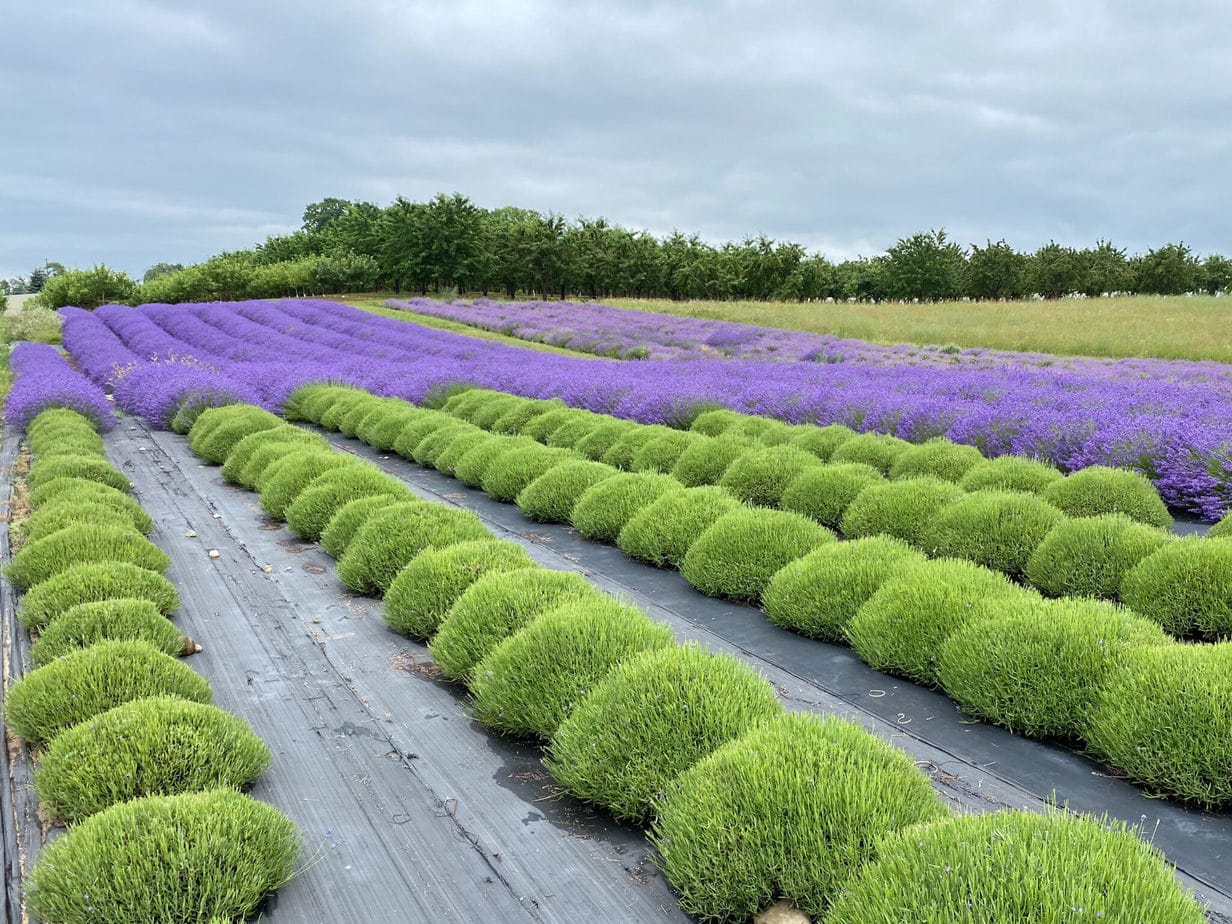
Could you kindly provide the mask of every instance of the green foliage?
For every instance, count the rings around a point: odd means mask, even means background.
[[[291,879],[299,849],[296,825],[272,807],[229,789],[200,793],[149,797],[120,804],[89,818],[44,849],[30,875],[29,903],[40,920],[71,924],[130,924],[137,921],[241,921],[255,914],[264,897]]]
[[[857,653],[875,669],[893,672],[929,685],[938,683],[936,671],[941,648],[947,639],[971,622],[985,618],[985,612],[1001,597],[1035,597],[1031,592],[1015,586],[1004,575],[965,561],[942,559],[922,562],[904,561],[846,624],[845,633]]]
[[[40,802],[54,817],[73,823],[121,802],[150,795],[167,795],[221,788],[239,789],[252,781],[271,763],[268,749],[242,719],[213,706],[164,695],[127,702],[58,734],[44,753],[35,772],[34,783]]]
[[[726,432],[740,422],[745,417],[734,410],[720,408],[704,412],[697,416],[690,427],[691,431],[707,436],[716,437]]]
[[[890,478],[899,479],[920,476],[930,476],[957,484],[974,467],[985,461],[979,450],[972,446],[954,443],[947,439],[938,437],[908,448],[899,455],[889,471]]]
[[[539,445],[524,437],[501,437],[493,436],[489,440],[479,442],[459,456],[453,470],[454,476],[466,486],[479,488],[489,466],[499,457],[507,452]]]
[[[18,530],[27,542],[44,538],[66,527],[84,524],[125,528],[131,530],[137,528],[131,516],[126,510],[91,500],[78,500],[64,499],[45,504],[18,525]]]
[[[387,592],[396,575],[421,552],[430,547],[438,548],[464,542],[489,539],[491,535],[473,512],[417,500],[389,505],[370,516],[354,535],[337,565],[337,575],[346,586],[355,591],[380,596]]]
[[[1077,816],[1061,811],[1042,814],[1015,811],[963,816],[890,833],[878,842],[876,859],[858,871],[834,903],[825,924],[883,924],[888,921],[939,922],[958,924],[1015,924],[1085,919],[1124,924],[1200,924],[1206,919],[1196,900],[1181,887],[1165,858],[1123,823]]]
[[[623,436],[641,425],[625,420],[612,420],[598,424],[575,442],[572,448],[586,458],[596,461],[604,461],[607,454]],[[558,444],[554,438],[548,445]],[[559,431],[554,437],[560,436]]]
[[[512,449],[497,456],[485,470],[481,480],[481,488],[496,501],[513,502],[526,487],[557,465],[567,461],[576,460],[576,455],[568,450],[551,448],[535,443],[529,446]]]
[[[679,893],[683,909],[703,920],[747,920],[781,896],[808,914],[819,917],[840,894],[852,875],[873,857],[877,839],[885,833],[945,817],[948,811],[907,755],[851,722],[804,712],[783,715],[729,743],[682,774],[668,792],[652,834],[665,877]],[[877,922],[909,920],[890,915]],[[922,914],[910,921],[933,920]]]
[[[622,434],[603,455],[601,461],[609,465],[625,470],[632,470],[634,457],[649,444],[662,437],[679,432],[660,424],[650,425],[637,424],[625,430]]]
[[[558,400],[546,400],[544,401],[528,401],[498,417],[491,426],[491,431],[498,434],[511,435],[522,433],[526,424],[547,412],[564,409],[563,403]],[[531,439],[539,439],[532,435]]]
[[[749,601],[757,601],[774,574],[790,562],[807,554],[820,545],[835,541],[833,533],[801,515],[783,511],[760,509],[740,509],[722,516],[691,545],[680,566],[681,573],[694,588],[707,595]]]
[[[74,605],[60,614],[40,632],[30,651],[31,662],[36,667],[41,667],[62,656],[102,641],[144,641],[166,654],[176,656],[184,652],[186,641],[177,628],[160,613],[158,606],[149,600],[134,598],[116,598]]]
[[[540,613],[569,599],[589,600],[604,599],[595,588],[577,573],[553,571],[536,567],[485,575],[467,588],[450,609],[428,647],[443,675],[452,679],[467,679],[475,667],[500,643],[518,631]]]
[[[196,433],[201,417],[190,433],[190,446],[197,455],[206,462],[219,465],[223,464],[231,451],[243,438],[255,432],[283,426],[283,422],[274,415],[260,408],[252,406],[236,405],[228,407],[241,409],[243,413],[239,413],[222,424],[211,428],[208,433],[195,442],[191,442],[191,436]]]
[[[928,476],[922,476],[881,484],[871,485],[860,492],[850,504],[842,519],[841,530],[846,537],[855,538],[876,535],[888,535],[918,546],[923,544],[931,521],[949,505],[966,496],[964,491],[953,483]]]
[[[788,485],[804,471],[821,465],[815,456],[801,449],[785,445],[750,450],[739,457],[728,466],[718,483],[732,493],[737,499],[749,504],[768,507],[777,507]]]
[[[1064,477],[1058,469],[1051,465],[1033,458],[1011,455],[1005,455],[982,461],[968,469],[959,484],[965,490],[972,492],[982,490],[1018,491],[1041,495],[1050,485]]]
[[[612,668],[639,653],[672,645],[671,629],[653,622],[638,609],[608,597],[599,597],[565,601],[537,616],[521,629],[498,645],[472,670],[471,689],[475,702],[475,717],[500,732],[551,737],[561,722]]]
[[[409,490],[394,477],[369,464],[354,461],[348,464],[330,468],[308,482],[285,510],[285,517],[290,530],[297,535],[312,540],[319,540],[324,530],[336,513],[349,501],[378,494],[411,496]],[[285,471],[280,477],[289,477]]]
[[[618,421],[613,422],[609,418],[586,411],[579,411],[576,416],[569,419],[551,434],[546,441],[547,445],[558,448],[577,448],[581,441],[600,428],[609,426],[614,422],[621,431],[628,422]],[[601,456],[609,446],[605,446],[597,455]],[[594,462],[599,459],[589,456]]]
[[[899,540],[888,537],[876,536],[851,541],[825,544],[806,555],[787,564],[775,574],[763,593],[762,602],[767,617],[779,626],[804,635],[833,642],[843,641],[846,624],[873,594],[905,564],[923,562],[925,556]]]
[[[943,229],[918,233],[900,240],[888,249],[885,267],[889,293],[894,298],[927,301],[956,298],[962,293],[963,279],[966,268],[966,254],[961,246],[947,239],[946,233]]]
[[[127,477],[104,459],[88,456],[53,456],[36,460],[30,469],[27,480],[30,488],[36,490],[54,480],[62,478],[75,478],[96,482],[126,493],[131,490],[131,485]]]
[[[1232,540],[1192,537],[1171,541],[1142,559],[1125,573],[1119,589],[1120,599],[1137,612],[1155,621],[1174,636],[1185,636],[1197,633],[1206,638],[1232,637]]]
[[[522,408],[529,400],[522,397],[498,392],[490,392],[478,404],[471,407],[467,417],[470,422],[481,429],[490,430],[497,420],[505,414]]]
[[[50,276],[39,293],[37,300],[40,306],[53,309],[68,306],[75,306],[90,310],[105,304],[122,304],[132,302],[138,291],[137,283],[123,271],[110,269],[103,262],[89,269],[72,269]]]
[[[717,485],[730,467],[744,455],[755,448],[744,438],[724,435],[716,438],[699,440],[686,448],[677,459],[670,474],[687,487]]]
[[[648,472],[671,473],[680,456],[688,447],[699,444],[709,444],[713,441],[687,431],[673,430],[647,442],[633,455],[629,467],[634,472]]]
[[[606,674],[556,730],[545,764],[557,782],[574,795],[609,809],[620,820],[643,822],[653,815],[675,778],[705,756],[759,724],[783,713],[771,685],[744,663],[729,655],[709,653],[695,644],[671,646],[635,656]]]
[[[871,433],[862,433],[851,437],[841,442],[835,449],[829,461],[836,463],[862,463],[870,465],[884,474],[888,474],[899,457],[912,447],[911,443],[890,435]]]
[[[438,459],[457,439],[465,437],[469,438],[481,435],[490,435],[485,431],[459,420],[455,424],[437,427],[429,431],[411,451],[411,459],[424,467],[438,467]]]
[[[406,500],[406,495],[386,494],[379,494],[359,498],[345,503],[331,518],[322,532],[320,543],[327,553],[339,560],[345,553],[355,535],[373,514],[392,505]]]
[[[372,413],[365,421],[357,432],[357,436],[366,443],[378,449],[392,451],[397,438],[403,430],[426,412],[402,402],[393,402]]]
[[[326,410],[341,396],[359,391],[353,387],[334,383],[322,382],[303,385],[292,392],[283,406],[284,418],[289,421],[303,420],[318,423]]]
[[[625,473],[602,480],[587,490],[580,496],[571,513],[571,523],[585,538],[606,542],[615,542],[622,528],[638,511],[669,492],[683,490],[679,482],[667,475],[644,473]]]
[[[1162,529],[1171,529],[1173,521],[1152,483],[1139,473],[1121,469],[1093,466],[1073,473],[1049,486],[1043,493],[1044,498],[1070,516],[1083,517],[1119,513],[1139,522]]]
[[[4,717],[10,728],[30,744],[49,741],[68,728],[118,705],[149,696],[167,695],[207,703],[211,700],[210,684],[187,666],[143,641],[106,641],[67,654],[31,672],[12,685],[7,693]]]
[[[1169,639],[1158,625],[1107,602],[1088,600],[1035,601],[1012,597],[990,602],[978,619],[951,635],[941,648],[937,673],[944,690],[968,712],[1033,737],[1078,738],[1082,733],[1095,696],[1110,668],[1133,646],[1166,644]]]
[[[50,480],[31,492],[29,499],[32,508],[37,512],[45,506],[56,504],[70,505],[80,503],[90,503],[101,504],[123,512],[132,519],[135,527],[142,533],[149,533],[153,527],[152,520],[136,500],[123,491],[84,478],[63,477]]]
[[[278,455],[270,454],[271,462],[283,453],[288,453],[300,448],[317,447],[324,449],[329,444],[318,434],[290,425],[285,425],[252,433],[239,441],[230,452],[222,466],[221,473],[226,481],[251,488],[255,481],[247,481],[243,476],[248,474],[249,466],[257,452],[267,446],[277,445],[281,448]]]
[[[824,462],[830,461],[835,451],[840,445],[856,435],[854,430],[839,424],[833,424],[821,427],[809,426],[798,428],[786,444],[808,452]]]
[[[30,590],[22,599],[19,618],[26,627],[42,631],[45,626],[71,607],[83,603],[122,598],[138,598],[152,601],[163,614],[173,612],[181,604],[174,586],[162,575],[122,561],[76,564]]]
[[[358,429],[366,417],[383,407],[388,399],[374,395],[369,395],[352,404],[349,408],[338,420],[338,431],[344,435],[352,438],[356,437]]]
[[[1126,653],[1102,684],[1084,736],[1101,756],[1155,793],[1183,799],[1204,806],[1232,807],[1232,648],[1232,642],[1209,645],[1173,644],[1138,648]]]
[[[170,566],[170,560],[164,552],[131,527],[85,523],[78,523],[26,544],[5,569],[5,573],[17,589],[23,591],[42,583],[76,565],[94,562],[127,562],[153,572],[163,572]]]
[[[865,488],[885,482],[884,475],[878,470],[864,463],[836,463],[803,469],[786,487],[779,502],[782,509],[802,514],[832,529],[839,529],[846,511]]]
[[[589,412],[578,409],[562,406],[542,410],[521,427],[520,433],[539,442],[547,444],[549,440],[559,429],[572,421],[589,419]]]
[[[679,567],[693,543],[721,517],[742,507],[726,489],[715,486],[704,486],[669,492],[636,512],[618,533],[617,545],[631,557],[659,566]]]
[[[458,428],[460,421],[440,412],[431,411],[423,413],[401,429],[395,439],[392,448],[399,455],[408,460],[413,460],[416,447],[430,434],[436,430],[444,428]]]
[[[1167,535],[1159,530],[1134,521],[1122,514],[1108,514],[1100,516],[1080,517],[1062,521],[1049,532],[1028,561],[1025,576],[1033,586],[1048,596],[1083,596],[1117,599],[1124,575],[1140,561],[1163,546],[1168,540]]]
[[[364,465],[336,451],[310,448],[294,451],[270,465],[263,472],[257,484],[262,510],[276,519],[285,520],[287,509],[310,483],[323,473],[342,467],[361,469]]]
[[[1017,580],[1024,579],[1027,562],[1048,534],[1065,516],[1060,511],[1037,496],[1020,492],[998,491],[980,491],[959,498],[939,511],[924,531],[920,544],[929,554],[938,557],[962,558],[1004,573]]]
[[[575,459],[559,462],[529,483],[516,497],[516,503],[524,515],[533,520],[544,522],[569,522],[574,506],[585,491],[602,481],[619,474],[618,470],[603,463],[586,460]]]
[[[1232,511],[1217,522],[1209,531],[1209,537],[1214,538],[1232,538]]]
[[[431,638],[459,597],[475,582],[485,575],[494,572],[508,572],[531,567],[535,564],[522,547],[514,543],[484,539],[459,543],[442,548],[427,548],[410,561],[394,578],[385,596],[382,614],[387,624],[400,634],[415,638]]]
[[[357,389],[349,389],[337,394],[322,411],[317,422],[323,429],[340,432],[344,418],[356,407],[362,406],[366,409],[371,409],[376,398],[368,392]]]

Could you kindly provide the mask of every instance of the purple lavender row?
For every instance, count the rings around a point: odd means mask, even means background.
[[[1013,453],[1038,457],[1069,471],[1095,464],[1122,465],[1147,474],[1170,506],[1214,520],[1232,505],[1232,381],[1217,364],[1161,363],[1169,372],[1152,378],[1142,363],[1121,367],[1125,375],[1109,376],[1106,362],[1085,366],[878,365],[874,363],[765,363],[742,360],[693,360],[633,363],[547,354],[374,315],[333,302],[291,300],[101,309],[93,315],[73,314],[69,328],[86,323],[104,329],[118,346],[119,362],[162,362],[164,356],[184,354],[254,392],[265,406],[275,407],[301,382],[334,380],[418,402],[442,384],[464,381],[531,397],[559,397],[569,404],[644,422],[679,422],[703,402],[797,422],[842,423],[862,431],[890,432],[915,441],[938,435],[977,446],[989,456]],[[78,360],[99,381],[95,361]],[[82,338],[65,336],[76,356]],[[105,378],[107,361],[96,363]]]
[[[88,417],[101,431],[113,427],[113,409],[101,387],[71,366],[65,357],[54,347],[44,344],[21,342],[12,349],[10,364],[16,378],[5,403],[5,419],[12,426],[23,429],[41,412],[50,408],[70,408]]]

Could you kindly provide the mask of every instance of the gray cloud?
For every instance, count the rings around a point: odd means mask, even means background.
[[[880,251],[904,233],[944,226],[963,243],[1003,237],[1024,248],[1055,239],[1081,245],[1106,237],[1134,251],[1181,238],[1200,250],[1232,250],[1227,234],[1232,192],[1224,179],[1232,149],[1232,58],[1225,49],[1232,13],[1222,0],[946,4],[905,0],[869,2],[580,2],[521,0],[458,2],[217,2],[192,6],[146,0],[17,3],[4,14],[10,44],[0,56],[0,101],[7,128],[0,146],[0,276],[24,271],[48,257],[75,266],[103,260],[138,274],[158,260],[189,262],[296,227],[303,204],[330,195],[386,201],[458,189],[489,208],[506,204],[607,218],[660,233],[679,228],[718,240],[759,233],[799,240],[837,257]]]

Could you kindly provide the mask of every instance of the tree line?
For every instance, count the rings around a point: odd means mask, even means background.
[[[1220,254],[1198,255],[1183,243],[1170,243],[1134,256],[1104,240],[1084,249],[1050,242],[1031,252],[1018,251],[1003,240],[964,247],[941,230],[922,232],[900,239],[883,254],[834,262],[800,244],[761,236],[715,245],[679,231],[660,237],[591,217],[568,221],[563,216],[511,207],[485,210],[461,194],[441,195],[422,203],[400,197],[384,209],[373,203],[330,198],[306,206],[300,231],[271,237],[250,249],[223,253],[190,267],[161,263],[149,269],[140,283],[107,267],[56,273],[42,283],[45,304],[97,304],[108,300],[172,302],[372,291],[453,296],[466,292],[508,297],[800,300],[921,300],[1050,298],[1115,294],[1218,293],[1232,287],[1232,260]]]

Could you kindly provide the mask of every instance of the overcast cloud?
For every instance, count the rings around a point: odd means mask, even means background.
[[[77,266],[103,261],[139,275],[155,261],[190,262],[297,228],[304,204],[330,195],[387,202],[460,190],[485,207],[508,205],[594,216],[663,234],[677,228],[717,241],[759,233],[800,241],[833,257],[879,252],[906,233],[944,226],[962,243],[1001,238],[1029,249],[1052,239],[1081,246],[1107,238],[1134,251],[1181,238],[1200,251],[1232,252],[1232,7],[1226,0],[1076,0],[684,2],[534,0],[470,2],[212,0],[201,4],[147,0],[0,0],[0,277],[23,273],[46,258]]]

